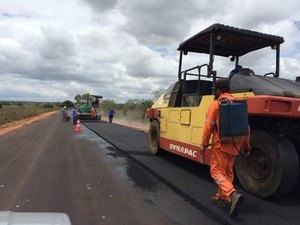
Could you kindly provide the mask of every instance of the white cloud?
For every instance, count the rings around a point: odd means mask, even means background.
[[[293,79],[300,74],[298,63],[300,58],[299,51],[300,31],[299,33],[300,7],[296,0],[270,1],[246,0],[242,3],[232,0],[227,1],[189,0],[183,1],[161,0],[64,0],[60,1],[46,0],[42,1],[30,0],[25,1],[12,0],[0,2],[0,99],[28,100],[63,101],[67,99],[72,100],[76,94],[89,93],[102,95],[106,98],[113,99],[117,102],[124,102],[130,99],[143,98],[151,98],[152,91],[167,87],[173,82],[177,80],[178,60],[178,54],[176,50],[180,42],[214,23],[221,23],[262,32],[283,36],[285,41],[281,48],[282,57],[281,64],[281,71],[284,77]],[[246,58],[245,64],[259,72],[264,71],[270,72],[275,63],[273,55],[268,51],[262,51]],[[219,74],[228,74],[230,69],[228,59],[221,59],[215,67],[220,70]],[[196,56],[188,66],[207,63],[208,56]]]

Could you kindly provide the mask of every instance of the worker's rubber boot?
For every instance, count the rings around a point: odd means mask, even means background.
[[[243,195],[238,193],[235,190],[231,195],[231,199],[230,216],[232,217],[236,216],[238,211],[238,207],[242,204],[244,200],[244,196]]]
[[[226,208],[230,206],[230,204],[227,200],[218,198],[217,196],[213,196],[211,200],[218,208]]]

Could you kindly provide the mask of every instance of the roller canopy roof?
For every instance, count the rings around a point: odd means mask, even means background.
[[[101,98],[102,100],[103,96],[97,95],[96,95],[90,95],[97,98]]]
[[[188,52],[205,53],[210,54],[210,38],[211,32],[214,36],[214,49],[215,47],[214,54],[215,55],[227,57],[232,56],[241,56],[249,52],[257,50],[266,47],[270,46],[271,47],[279,45],[284,42],[283,37],[261,33],[253,31],[242,29],[220,24],[214,24],[190,38],[180,44],[178,48],[179,51]]]

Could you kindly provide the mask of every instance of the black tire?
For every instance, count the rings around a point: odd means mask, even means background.
[[[148,138],[149,146],[151,154],[156,155],[161,155],[162,151],[159,146],[160,133],[160,129],[159,122],[157,120],[153,120],[150,125],[149,128],[148,134]]]
[[[235,164],[235,169],[238,179],[245,190],[257,196],[264,198],[276,195],[284,195],[290,192],[295,186],[298,180],[299,168],[299,161],[295,147],[289,139],[280,137],[276,134],[272,134],[261,130],[251,130],[251,138],[250,142],[251,148],[251,153],[247,158],[240,155],[237,158]]]

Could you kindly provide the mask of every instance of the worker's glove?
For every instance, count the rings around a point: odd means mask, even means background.
[[[203,144],[201,144],[200,147],[200,154],[203,155],[204,155],[205,151],[205,150],[207,146]]]

